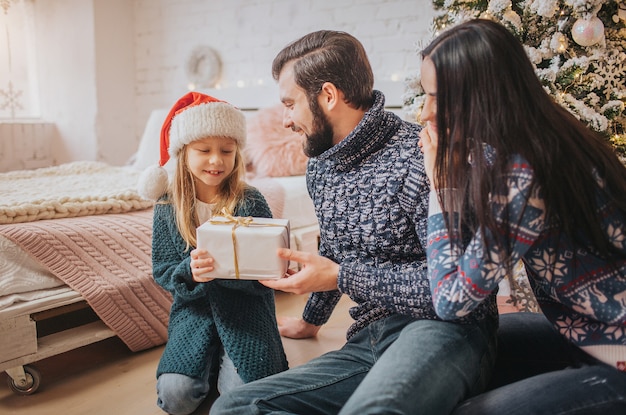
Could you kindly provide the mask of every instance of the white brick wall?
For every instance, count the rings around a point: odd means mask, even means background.
[[[249,85],[274,82],[271,76],[271,62],[278,51],[288,43],[311,31],[323,29],[342,30],[355,35],[364,45],[370,58],[377,81],[403,81],[407,75],[415,71],[419,63],[417,54],[419,42],[430,39],[431,20],[434,14],[431,0],[176,0],[135,0],[135,15],[136,98],[139,111],[137,129],[141,131],[151,109],[159,107],[168,107],[180,96],[186,92],[188,83],[185,67],[192,50],[200,45],[210,46],[218,51],[224,64],[220,87],[232,88],[239,84]]]
[[[223,62],[222,88],[263,84],[276,86],[270,72],[272,59],[286,44],[311,31],[325,29],[348,31],[361,40],[369,55],[377,82],[398,81],[388,90],[399,91],[398,85],[418,68],[417,43],[431,38],[430,30],[433,13],[431,0],[57,0],[34,2],[36,45],[43,122],[55,124],[55,142],[45,143],[38,137],[17,145],[15,130],[0,129],[0,170],[37,167],[77,160],[99,160],[119,165],[125,163],[136,150],[151,111],[157,108],[169,108],[187,89],[186,65],[192,50],[202,44],[218,50]]]

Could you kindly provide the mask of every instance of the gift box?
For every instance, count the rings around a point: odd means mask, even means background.
[[[214,260],[214,270],[203,275],[210,278],[255,280],[266,279],[275,279],[283,277],[288,267],[289,261],[279,258],[276,253],[277,248],[288,248],[290,239],[290,227],[288,219],[278,219],[247,217],[217,216],[197,227],[197,244],[198,248],[206,249]]]

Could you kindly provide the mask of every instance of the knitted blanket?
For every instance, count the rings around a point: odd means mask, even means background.
[[[126,167],[118,167],[99,162],[80,161],[39,169],[14,171],[0,174],[0,224],[28,222],[45,219],[73,217],[109,213],[119,213],[144,209],[152,206],[153,202],[141,198],[135,189],[140,172]]]
[[[0,225],[0,233],[13,241],[36,259],[70,287],[81,294],[105,324],[111,328],[133,352],[166,343],[167,338],[167,328],[171,298],[167,292],[157,285],[152,276],[151,255],[152,209],[122,214],[111,214]]]

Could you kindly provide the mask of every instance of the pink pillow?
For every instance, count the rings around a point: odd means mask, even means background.
[[[257,177],[274,177],[305,175],[307,159],[303,152],[302,146],[304,137],[283,126],[282,121],[283,107],[281,103],[277,105],[259,110],[247,120],[247,143],[243,153],[245,158],[248,172]]]

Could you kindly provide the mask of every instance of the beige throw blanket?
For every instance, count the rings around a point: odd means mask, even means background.
[[[128,167],[118,167],[99,162],[80,161],[39,169],[14,171],[0,174],[0,224],[27,222],[44,219],[64,218],[109,213],[119,213],[145,209],[153,205],[152,201],[141,198],[135,190],[140,173]]]
[[[26,223],[0,225],[0,233],[15,242],[74,290],[80,293],[98,315],[125,343],[133,351],[142,350],[165,343],[167,339],[167,328],[171,296],[154,282],[152,275],[151,258],[152,208],[146,210],[121,214],[112,214],[39,221]]]

